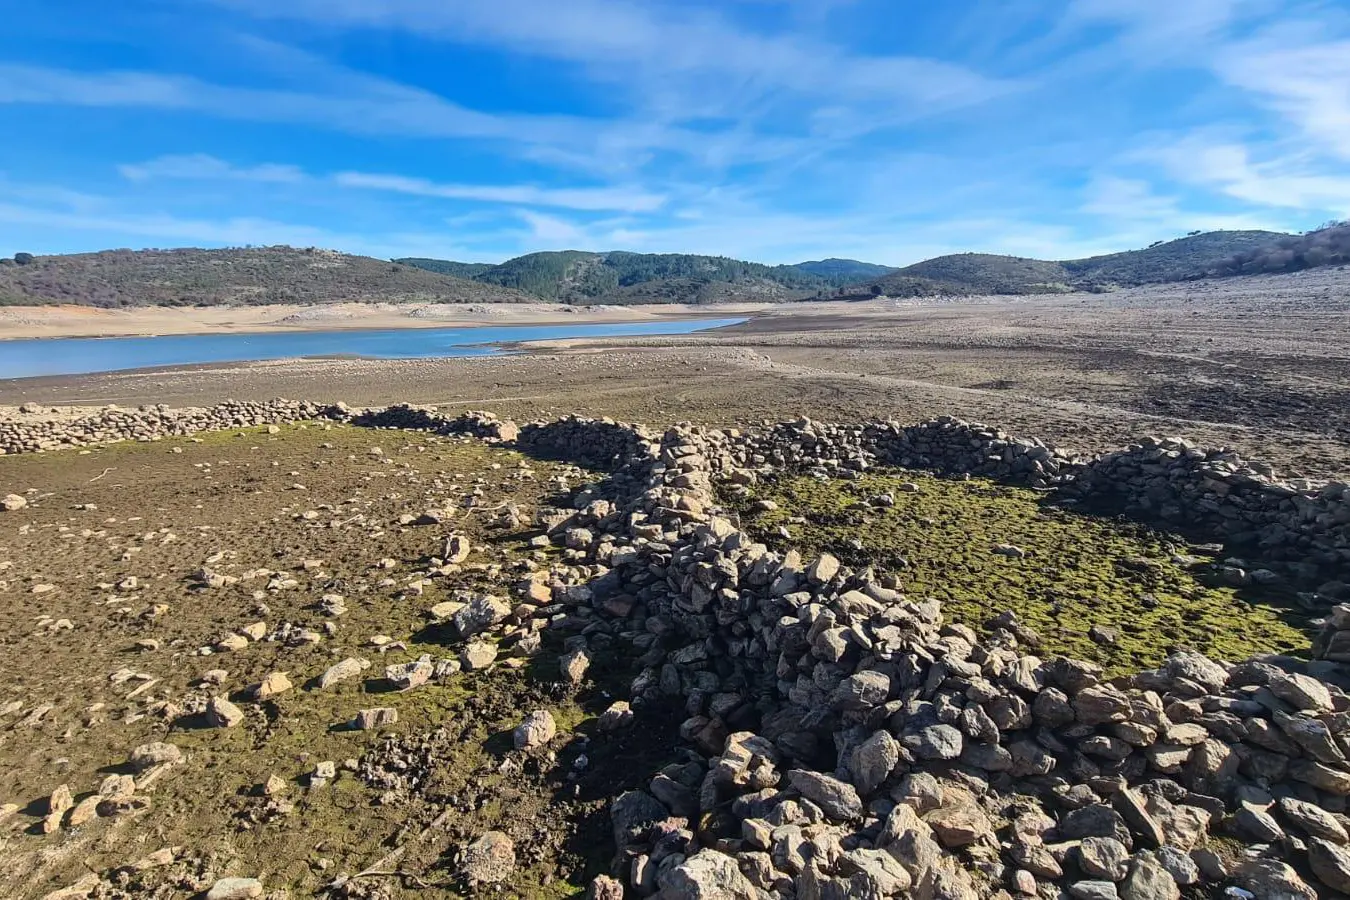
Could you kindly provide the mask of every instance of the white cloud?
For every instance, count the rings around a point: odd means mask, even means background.
[[[1308,42],[1309,35],[1297,30],[1277,30],[1251,40],[1238,42],[1226,48],[1217,57],[1214,70],[1228,83],[1251,93],[1262,103],[1281,115],[1324,151],[1343,160],[1350,160],[1350,40]]]
[[[371,189],[423,196],[509,204],[549,206],[591,211],[614,210],[629,212],[650,212],[660,208],[667,199],[662,195],[637,188],[619,187],[566,188],[543,188],[531,185],[478,185],[437,183],[424,179],[396,175],[353,172],[342,172],[334,176],[333,181],[340,186]]]
[[[1176,181],[1213,189],[1229,197],[1262,207],[1293,209],[1342,216],[1350,214],[1350,171],[1323,171],[1304,156],[1274,156],[1261,160],[1253,159],[1252,149],[1240,143],[1215,139],[1200,133],[1141,151],[1138,158],[1156,160]]]
[[[562,218],[541,213],[531,210],[517,210],[518,215],[530,228],[529,238],[535,243],[533,249],[596,249],[590,236],[585,228]]]
[[[229,180],[252,181],[267,183],[299,183],[306,179],[304,172],[296,166],[277,164],[264,164],[253,166],[237,166],[206,154],[189,154],[185,155],[166,155],[138,164],[125,164],[118,167],[118,171],[127,179],[138,182],[162,179],[207,180]]]

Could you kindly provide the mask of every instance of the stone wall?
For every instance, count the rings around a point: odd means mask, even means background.
[[[558,526],[558,537],[578,564],[600,568],[583,600],[611,624],[606,633],[630,640],[644,665],[629,692],[636,706],[679,698],[688,717],[680,729],[701,756],[655,776],[647,790],[618,797],[612,811],[622,860],[616,873],[634,894],[667,897],[975,897],[1005,896],[1165,898],[1222,885],[1259,897],[1314,897],[1350,890],[1346,798],[1350,793],[1350,703],[1344,671],[1334,663],[1273,658],[1226,664],[1186,652],[1157,670],[1109,683],[1091,663],[1031,656],[1019,646],[1017,622],[1006,616],[987,638],[945,621],[936,601],[905,598],[885,574],[850,571],[828,556],[813,560],[771,552],[716,514],[713,478],[761,478],[771,461],[849,473],[868,466],[864,429],[819,429],[814,440],[794,426],[778,441],[741,442],[721,432],[674,428],[663,437],[644,492],[623,505]],[[929,454],[957,458],[982,448],[931,443]],[[1350,607],[1332,618],[1350,624]]]

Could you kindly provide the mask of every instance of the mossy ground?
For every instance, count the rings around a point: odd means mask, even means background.
[[[1130,523],[1081,514],[1047,504],[1042,493],[978,480],[949,480],[921,473],[874,471],[854,480],[823,480],[807,476],[787,477],[753,487],[747,496],[728,500],[752,532],[771,546],[796,547],[807,555],[827,550],[849,563],[897,573],[907,595],[941,599],[948,619],[979,629],[990,617],[1009,609],[1043,637],[1041,655],[1060,653],[1097,662],[1116,675],[1156,665],[1177,648],[1192,648],[1219,659],[1238,660],[1260,652],[1305,652],[1310,638],[1306,620],[1274,589],[1238,589],[1207,584],[1196,570],[1173,557],[1214,558],[1178,538]],[[1099,644],[1088,635],[1093,624],[1117,629],[1115,644]],[[777,510],[752,515],[753,500],[776,502]],[[998,554],[998,545],[1013,545],[1027,554],[1019,558]],[[884,493],[895,499],[890,508],[867,504]]]

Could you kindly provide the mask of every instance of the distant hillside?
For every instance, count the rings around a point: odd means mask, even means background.
[[[1350,265],[1350,221],[1331,223],[1307,234],[1295,236],[1281,236],[1273,243],[1238,252],[1214,265],[1207,268],[1205,273],[1218,276],[1296,271],[1330,265]]]
[[[398,258],[391,261],[395,263],[411,266],[436,273],[460,278],[471,279],[494,267],[491,263],[466,263],[427,258]]]
[[[1270,252],[1282,242],[1307,239],[1265,231],[1222,231],[1191,235],[1171,241],[1157,243],[1145,249],[1067,261],[1050,261],[973,253],[950,255],[927,260],[851,287],[847,293],[856,296],[880,293],[895,297],[992,294],[1019,295],[1085,290],[1097,291],[1144,284],[1180,281],[1233,271],[1244,271],[1254,265],[1240,261],[1260,258],[1271,264],[1285,257]]]
[[[496,265],[418,258],[387,261],[313,248],[274,247],[233,249],[114,250],[95,253],[35,257],[24,252],[0,261],[0,305],[76,304],[103,307],[408,302],[445,303],[550,301],[577,304],[772,302],[835,297],[905,297],[1044,294],[1078,290],[1105,291],[1134,285],[1350,264],[1350,223],[1334,223],[1302,236],[1260,231],[1225,231],[1191,235],[1138,250],[1074,260],[1052,261],[974,253],[943,256],[898,269],[844,258],[774,266],[717,256],[573,251],[531,253]]]
[[[1077,283],[1088,285],[1117,284],[1122,286],[1185,280],[1201,276],[1225,259],[1271,245],[1291,236],[1275,232],[1251,230],[1247,231],[1220,231],[1188,236],[1177,240],[1157,243],[1145,249],[1083,259],[1066,261],[1062,264]]]
[[[502,287],[430,272],[417,267],[326,250],[280,247],[228,249],[119,250],[59,256],[18,256],[22,262],[6,259],[0,267],[0,305],[76,304],[103,307],[225,305],[260,305],[277,303],[400,302],[460,303],[479,302],[532,302],[536,299]]]
[[[444,271],[471,277],[480,282],[524,291],[543,299],[576,304],[662,302],[704,303],[719,300],[786,300],[815,295],[891,269],[847,260],[832,260],[819,263],[772,266],[723,257],[689,254],[644,254],[625,252],[552,251],[528,254],[472,273],[468,264],[434,260],[401,260],[434,271]],[[812,265],[825,268],[821,274],[809,270]]]
[[[831,258],[822,260],[799,263],[787,267],[827,280],[832,283],[847,284],[869,279],[878,278],[898,270],[894,267],[885,266],[848,259]]]

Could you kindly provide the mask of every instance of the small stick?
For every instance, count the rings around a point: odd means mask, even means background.
[[[111,472],[115,471],[115,467],[108,467],[103,470],[103,472],[91,479],[88,483],[92,483],[104,477]]]

